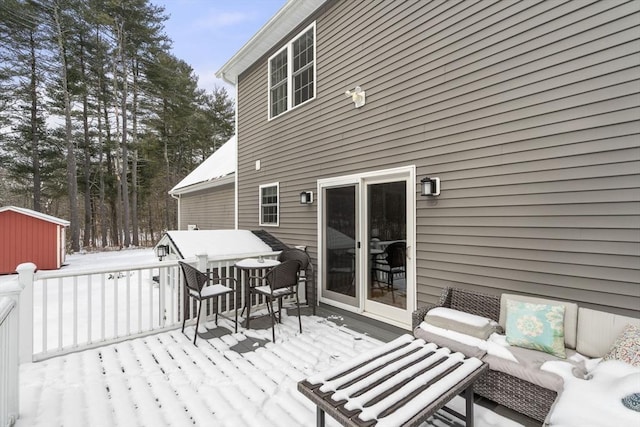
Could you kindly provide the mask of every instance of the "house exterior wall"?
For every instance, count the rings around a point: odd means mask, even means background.
[[[288,245],[307,245],[314,258],[317,250],[317,205],[299,205],[299,191],[315,190],[318,179],[415,164],[418,182],[424,176],[440,176],[443,194],[431,201],[416,192],[417,305],[436,301],[443,286],[456,286],[496,294],[504,292],[528,293],[576,301],[581,305],[638,317],[640,302],[640,60],[640,2],[607,1],[598,2],[408,1],[329,2],[238,78],[238,211],[240,228],[258,229],[258,185],[280,182],[280,223],[278,228],[263,227]],[[315,19],[316,23],[317,98],[269,121],[267,107],[267,58]],[[358,85],[367,91],[367,105],[356,110],[344,91]]]
[[[232,183],[210,189],[192,193],[183,194],[180,198],[180,230],[186,230],[189,224],[196,224],[200,230],[226,229],[235,229],[234,207],[235,203],[235,185]]]
[[[0,274],[8,274],[15,273],[15,269],[20,263],[33,262],[41,270],[59,269],[63,260],[61,254],[65,244],[58,239],[64,234],[60,232],[62,226],[13,211],[0,212],[0,236],[2,236],[2,245],[0,245]]]

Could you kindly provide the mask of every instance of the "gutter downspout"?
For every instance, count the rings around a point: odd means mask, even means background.
[[[167,193],[173,198],[177,200],[178,207],[177,218],[177,226],[178,230],[181,230],[181,199],[180,195],[177,196],[175,195],[171,192]]]
[[[221,72],[219,77],[226,82],[234,86],[235,92],[235,115],[234,119],[236,140],[236,163],[234,197],[234,207],[235,227],[236,231],[239,227],[238,208],[238,187],[239,165],[239,145],[240,139],[238,125],[238,76],[236,76],[234,80],[230,80],[224,72]]]
[[[236,145],[236,160],[235,185],[234,190],[235,196],[234,207],[235,225],[235,229],[238,230],[239,228],[239,223],[238,212],[239,208],[238,201],[238,196],[239,156],[239,143],[240,139],[238,130],[238,87],[237,76],[234,84],[235,92],[235,123]],[[223,73],[223,77],[226,81],[226,78]]]

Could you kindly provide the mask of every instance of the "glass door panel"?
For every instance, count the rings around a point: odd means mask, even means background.
[[[369,272],[367,278],[366,299],[370,301],[402,309],[407,309],[407,184],[406,180],[399,181],[367,184],[367,235],[369,239],[367,247],[367,257]]]
[[[358,287],[357,262],[357,185],[342,186],[324,189],[324,220],[323,227],[324,267],[323,296],[354,306],[358,306],[359,291]]]

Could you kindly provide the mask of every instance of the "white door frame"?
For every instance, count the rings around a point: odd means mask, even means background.
[[[373,171],[317,180],[318,213],[317,232],[318,262],[318,278],[320,286],[318,286],[319,301],[334,306],[407,329],[411,328],[411,314],[415,309],[417,300],[416,281],[416,190],[416,165]],[[322,296],[322,290],[324,286],[324,245],[322,236],[323,232],[324,212],[324,188],[345,185],[357,184],[359,194],[357,198],[357,235],[364,239],[367,230],[366,218],[362,219],[366,208],[366,184],[377,182],[388,182],[395,177],[407,180],[407,263],[406,267],[407,297],[407,306],[405,311],[382,304],[366,301],[366,274],[356,274],[359,298],[357,307],[329,299]],[[367,250],[358,251],[358,265],[363,266],[367,265]],[[376,310],[376,312],[367,311],[367,308]]]

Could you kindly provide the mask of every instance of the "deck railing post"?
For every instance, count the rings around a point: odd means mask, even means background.
[[[209,256],[205,253],[206,254],[196,254],[197,260],[197,266],[196,268],[201,271],[207,271],[208,257]]]
[[[0,425],[5,426],[12,426],[17,420],[19,413],[19,382],[18,339],[17,298],[12,297],[13,292],[8,292],[4,285],[0,290]]]
[[[33,361],[33,286],[35,277],[36,265],[32,263],[22,263],[15,268],[18,273],[18,282],[22,290],[20,294],[18,304],[19,322],[19,363],[27,363]]]
[[[32,262],[18,265],[16,270],[19,274],[18,278],[3,284],[0,288],[0,335],[2,342],[0,356],[0,390],[4,390],[0,395],[0,424],[10,426],[15,423],[19,415],[19,364],[31,362],[33,358],[33,280],[36,267]]]

